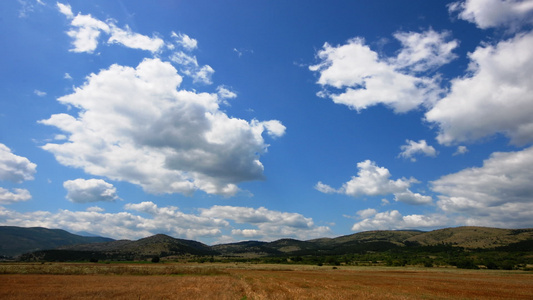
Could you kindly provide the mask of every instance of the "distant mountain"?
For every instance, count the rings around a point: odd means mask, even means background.
[[[47,249],[53,249],[61,246],[70,245],[112,241],[112,239],[101,237],[89,237],[77,235],[58,229],[50,229],[38,227],[27,228],[11,226],[0,226],[0,256],[13,257],[28,252]]]
[[[53,261],[70,260],[89,260],[93,259],[120,260],[145,260],[156,256],[161,257],[185,255],[198,255],[202,256],[209,255],[218,255],[219,253],[213,250],[208,246],[199,242],[190,240],[178,239],[162,234],[152,236],[135,241],[125,240],[121,240],[97,243],[67,246],[63,246],[56,249],[39,251],[25,254],[20,258],[24,260],[49,260]]]
[[[425,232],[411,237],[405,240],[407,242],[415,242],[421,245],[452,244],[452,245],[467,248],[474,249],[478,248],[485,249],[501,247],[527,240],[533,240],[533,229],[505,229],[482,227],[459,227],[455,228],[448,228],[436,230],[429,232]]]
[[[412,230],[383,230],[362,232],[333,238],[323,238],[304,241],[292,239],[282,239],[271,242],[249,241],[209,246],[196,241],[175,238],[160,234],[134,241],[77,236],[61,230],[52,230],[41,228],[0,227],[0,249],[8,256],[33,251],[23,256],[23,260],[82,260],[96,259],[117,260],[143,260],[156,256],[160,257],[179,256],[215,256],[230,258],[245,258],[300,256],[329,256],[353,254],[377,253],[387,251],[415,251],[418,247],[435,246],[448,249],[481,249],[499,251],[533,251],[533,229],[504,229],[481,227],[462,227],[441,229],[428,232]],[[11,235],[1,234],[8,231]],[[36,250],[54,248],[53,250]]]
[[[533,229],[504,229],[481,227],[459,227],[436,230],[428,232],[413,230],[380,230],[363,232],[332,238],[322,238],[305,241],[290,239],[283,239],[271,242],[250,241],[212,246],[212,249],[217,251],[226,256],[252,258],[250,257],[285,255],[341,255],[351,253],[380,252],[391,249],[417,245],[421,246],[448,245],[470,249],[491,249],[503,247],[526,241],[533,241]]]

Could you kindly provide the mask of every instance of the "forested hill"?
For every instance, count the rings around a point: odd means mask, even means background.
[[[53,249],[62,246],[69,245],[95,243],[113,241],[109,238],[99,237],[90,237],[73,234],[61,229],[50,229],[39,227],[34,227],[28,228],[12,226],[0,226],[0,256],[16,256],[23,253],[46,249]]]
[[[512,249],[522,249],[526,251],[533,251],[533,229],[504,229],[480,227],[462,227],[441,229],[427,232],[412,230],[398,230],[370,231],[332,238],[323,238],[304,241],[292,239],[281,239],[273,242],[249,241],[209,246],[196,241],[175,238],[160,234],[134,241],[126,240],[115,240],[97,237],[85,237],[72,234],[62,230],[38,228],[0,227],[0,255],[14,256],[29,252],[34,252],[23,257],[28,260],[87,260],[91,258],[118,260],[140,260],[152,257],[191,256],[211,256],[225,258],[249,258],[303,256],[335,256],[372,253],[417,251],[422,250],[440,251],[442,247],[449,249],[475,249],[481,251],[502,251]]]

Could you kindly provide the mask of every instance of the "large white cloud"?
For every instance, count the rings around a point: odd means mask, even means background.
[[[428,204],[432,202],[432,197],[412,192],[409,188],[414,183],[418,183],[417,179],[411,178],[409,179],[403,178],[395,180],[390,179],[391,175],[388,169],[376,165],[376,163],[369,160],[357,163],[358,172],[357,176],[352,176],[351,180],[343,184],[342,188],[336,189],[319,181],[315,187],[319,192],[328,193],[339,193],[354,197],[369,196],[379,196],[393,194],[395,195],[395,200],[410,204]]]
[[[65,165],[84,169],[89,174],[107,177],[114,180],[127,181],[141,186],[150,193],[179,193],[190,194],[197,188],[211,194],[234,195],[238,190],[236,184],[245,181],[263,179],[263,166],[258,157],[268,150],[262,134],[266,133],[274,137],[284,135],[285,128],[279,121],[273,120],[262,122],[255,120],[249,121],[229,117],[219,109],[218,94],[198,93],[177,89],[182,79],[171,64],[157,59],[146,59],[135,68],[114,65],[96,74],[91,74],[84,85],[75,89],[74,93],[58,98],[61,103],[79,108],[78,115],[57,114],[39,122],[57,127],[69,136],[64,143],[48,143],[42,148],[53,153],[59,162]]]
[[[17,183],[20,183],[27,180],[33,180],[37,165],[25,157],[19,156],[12,153],[10,148],[0,142],[0,180],[5,180]]]
[[[69,201],[79,203],[97,202],[100,201],[115,201],[119,198],[116,192],[116,188],[112,184],[108,183],[101,179],[91,179],[87,180],[83,179],[76,179],[74,180],[69,180],[64,182],[63,185],[67,191],[67,195],[66,197]]]
[[[504,26],[514,30],[518,28],[525,23],[533,23],[533,0],[467,0],[455,2],[449,5],[450,12],[458,13],[459,18],[476,24],[479,28],[486,29],[492,27],[497,27]]]
[[[437,205],[444,211],[451,214],[458,214],[463,223],[469,225],[479,225],[499,227],[531,227],[533,223],[533,167],[533,147],[515,152],[494,152],[489,159],[485,160],[482,167],[469,168],[456,173],[444,176],[437,180],[432,182],[433,191],[440,193]]]
[[[422,104],[429,104],[434,103],[442,92],[438,82],[438,76],[429,77],[422,75],[456,58],[452,51],[459,44],[455,41],[448,41],[449,32],[437,33],[431,29],[422,33],[406,32],[400,32],[394,35],[401,42],[402,47],[397,56],[389,58],[380,58],[378,53],[370,49],[361,38],[350,39],[345,45],[331,46],[327,42],[317,54],[320,61],[317,65],[310,66],[310,70],[320,73],[318,83],[325,89],[317,95],[330,98],[336,103],[346,105],[359,111],[368,107],[379,104],[384,104],[392,108],[397,112],[405,112],[413,109]],[[334,92],[327,90],[328,86],[334,88]],[[336,92],[341,88],[341,93]]]
[[[449,221],[447,217],[441,214],[421,215],[416,214],[403,216],[398,210],[395,210],[377,213],[371,215],[367,214],[368,210],[365,210],[364,213],[357,213],[360,215],[364,215],[364,219],[356,223],[352,227],[352,231],[382,230],[416,229],[425,228],[435,228],[445,226],[447,226]]]
[[[524,144],[533,142],[533,85],[533,45],[533,32],[525,34],[520,34],[508,40],[500,42],[495,45],[480,46],[473,53],[469,54],[471,60],[470,75],[452,81],[451,92],[426,113],[426,120],[439,124],[440,132],[437,138],[439,142],[445,145],[476,140],[498,133],[502,133],[509,137],[514,144]]]

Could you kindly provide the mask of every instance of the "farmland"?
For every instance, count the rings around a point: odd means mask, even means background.
[[[0,267],[0,299],[196,299],[385,299],[530,299],[533,292],[533,273],[521,271],[483,270],[461,270],[452,268],[365,267],[255,264],[236,263],[216,264],[196,264],[162,263],[158,264],[122,263],[33,263],[2,263]]]

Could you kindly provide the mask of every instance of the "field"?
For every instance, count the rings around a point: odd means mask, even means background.
[[[38,264],[0,263],[0,299],[533,299],[533,273],[521,271],[466,270],[447,268],[340,267],[301,266],[238,264],[125,264],[55,263]]]

